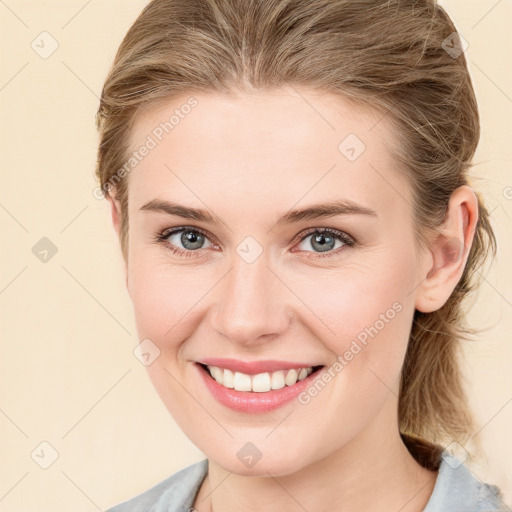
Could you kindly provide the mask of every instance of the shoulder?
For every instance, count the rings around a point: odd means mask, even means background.
[[[108,510],[108,512],[188,512],[192,507],[196,495],[207,473],[208,467],[208,460],[204,459],[181,470],[171,476],[143,493]]]
[[[442,454],[442,458],[435,486],[429,502],[423,512],[442,512],[446,510],[453,510],[459,512],[496,512],[508,510],[497,487],[480,481],[461,460],[445,451]]]

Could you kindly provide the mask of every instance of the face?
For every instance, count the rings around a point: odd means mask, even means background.
[[[151,344],[149,375],[163,402],[188,437],[208,458],[237,474],[289,474],[363,441],[372,444],[397,428],[396,412],[399,378],[415,307],[415,290],[425,269],[414,238],[411,189],[392,159],[393,129],[381,115],[324,93],[285,88],[278,91],[231,97],[214,94],[195,94],[192,102],[188,95],[147,111],[136,120],[129,142],[133,151],[153,140],[152,147],[129,174],[129,232],[127,284],[134,308],[139,339]],[[174,126],[166,133],[162,126],[175,113]]]

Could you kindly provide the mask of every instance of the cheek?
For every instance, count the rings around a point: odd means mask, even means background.
[[[341,445],[355,435],[378,414],[384,404],[398,396],[398,389],[401,370],[406,351],[414,309],[412,294],[408,295],[414,285],[414,259],[391,254],[386,257],[381,253],[379,258],[365,264],[351,265],[329,275],[317,273],[315,278],[304,276],[296,283],[301,286],[299,292],[316,316],[309,326],[314,335],[329,350],[332,360],[323,384],[312,385],[300,398],[300,403],[304,405],[306,420],[321,417],[325,418],[326,430],[322,435],[327,438],[331,435],[333,444]],[[311,457],[317,457],[312,451]]]
[[[294,279],[294,290],[308,307],[308,327],[329,351],[333,361],[340,355],[347,361],[355,378],[361,379],[361,370],[371,379],[367,367],[371,368],[387,382],[391,382],[400,371],[408,340],[414,308],[413,291],[415,284],[415,257],[412,251],[402,251],[384,250],[355,264],[347,262],[338,269],[309,269]]]
[[[191,410],[190,398],[180,384],[187,376],[181,372],[184,368],[181,349],[197,328],[198,317],[201,313],[202,300],[215,283],[209,281],[209,274],[196,268],[173,265],[159,256],[133,252],[129,271],[129,292],[133,305],[137,331],[140,340],[149,339],[158,347],[159,355],[146,369],[155,388],[164,403],[179,423],[186,422],[189,415],[182,412]]]
[[[294,290],[320,321],[338,336],[344,338],[347,333],[354,333],[354,329],[362,328],[377,321],[397,301],[404,307],[412,300],[410,292],[415,288],[415,272],[416,264],[413,254],[398,253],[398,251],[384,250],[369,256],[363,256],[359,259],[357,255],[339,264],[339,268],[328,269],[308,268],[304,267],[301,272],[290,273],[286,278],[294,283]]]
[[[133,305],[139,336],[148,337],[160,346],[161,350],[166,349],[165,345],[178,338],[185,339],[187,327],[191,322],[200,306],[202,300],[215,285],[215,276],[199,267],[176,265],[170,263],[163,258],[149,254],[145,257],[134,253],[129,270],[129,292]]]

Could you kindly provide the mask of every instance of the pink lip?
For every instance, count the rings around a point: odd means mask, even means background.
[[[246,362],[238,360],[226,358],[208,358],[198,361],[198,362],[205,365],[216,366],[224,369],[228,369],[234,372],[244,373],[250,375],[255,375],[260,373],[271,372],[282,370],[306,368],[311,367],[316,365],[308,363],[295,362],[285,361],[269,360]]]
[[[223,405],[239,412],[251,413],[255,414],[269,412],[278,408],[291,401],[309,386],[322,370],[313,373],[304,379],[291,386],[286,386],[278,390],[272,390],[263,393],[253,392],[244,392],[226,388],[218,383],[201,364],[195,364],[206,386],[214,398]],[[299,368],[304,366],[299,365],[292,368]]]

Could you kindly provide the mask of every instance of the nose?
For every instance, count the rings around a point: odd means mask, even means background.
[[[224,335],[230,340],[235,343],[248,346],[253,345],[259,345],[264,341],[270,341],[286,331],[291,323],[292,315],[286,296],[286,288],[269,267],[264,253],[254,262],[248,263],[236,255],[231,269],[220,284],[219,293],[211,318],[212,328]]]

